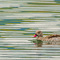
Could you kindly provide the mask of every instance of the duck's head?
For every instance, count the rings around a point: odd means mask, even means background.
[[[38,30],[38,32],[37,30],[34,36],[34,37],[38,36],[39,37],[43,37],[43,36],[42,32]]]

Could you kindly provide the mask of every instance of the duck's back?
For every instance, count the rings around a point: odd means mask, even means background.
[[[60,35],[50,35],[45,37],[45,41],[50,42],[52,44],[59,44],[60,46]]]
[[[46,38],[50,39],[51,38],[56,38],[60,37],[60,35],[49,35],[44,38]]]

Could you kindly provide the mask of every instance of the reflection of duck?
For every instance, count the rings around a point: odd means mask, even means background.
[[[60,35],[49,35],[45,37],[43,37],[43,35],[41,31],[36,31],[35,35],[33,36],[36,37],[37,35],[37,40],[46,41],[47,44],[54,44],[52,45],[56,44],[60,45]]]

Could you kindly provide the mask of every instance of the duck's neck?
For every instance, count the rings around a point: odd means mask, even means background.
[[[40,36],[39,37],[38,35],[37,40],[42,40],[44,38]]]
[[[42,36],[38,36],[38,38],[40,37],[44,37]]]
[[[43,38],[43,35],[41,35],[36,38]]]
[[[43,37],[43,34],[42,34],[37,37]]]

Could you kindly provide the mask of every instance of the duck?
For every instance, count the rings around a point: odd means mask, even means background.
[[[37,39],[36,40],[41,42],[43,43],[39,43],[38,42],[37,47],[41,47],[43,44],[44,41],[46,45],[60,45],[60,35],[56,34],[50,35],[43,37],[43,35],[42,31],[38,30],[39,31],[36,31],[34,36],[32,37],[37,37]],[[35,44],[36,44],[36,43],[35,42]]]

